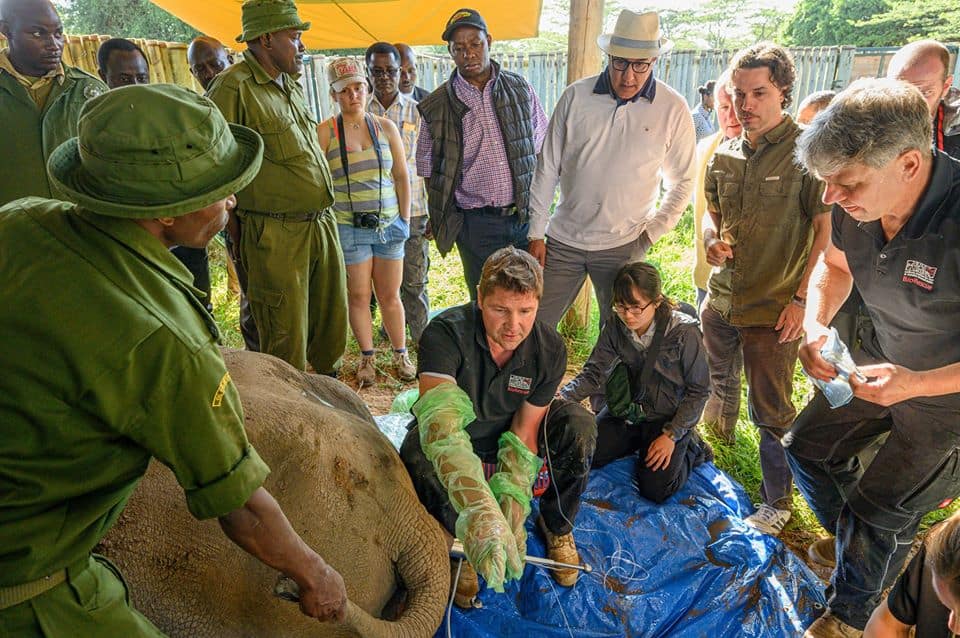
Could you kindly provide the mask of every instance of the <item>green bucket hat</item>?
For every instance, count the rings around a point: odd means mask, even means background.
[[[258,173],[262,161],[263,141],[256,132],[243,126],[228,124],[214,103],[185,88],[167,84],[129,86],[112,90],[86,102],[79,118],[78,135],[55,148],[47,163],[48,173],[58,189],[77,204],[103,215],[135,219],[180,216],[203,208],[240,190],[251,182]]]
[[[310,28],[311,23],[301,21],[293,0],[248,0],[242,4],[242,33],[236,37],[236,42],[249,42],[264,34],[292,28],[305,31]]]

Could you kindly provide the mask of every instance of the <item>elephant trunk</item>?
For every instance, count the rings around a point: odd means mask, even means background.
[[[361,637],[368,638],[426,638],[433,635],[442,620],[450,585],[449,554],[439,525],[422,507],[411,493],[411,499],[395,509],[394,515],[386,519],[397,522],[392,535],[394,559],[399,579],[407,591],[407,603],[400,617],[395,621],[380,620],[349,602],[346,624]]]

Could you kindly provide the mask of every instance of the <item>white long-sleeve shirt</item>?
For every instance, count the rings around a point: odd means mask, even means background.
[[[528,236],[533,239],[546,237],[581,250],[604,250],[625,245],[646,232],[652,243],[676,226],[692,194],[696,172],[696,147],[694,125],[685,100],[669,86],[656,79],[631,101],[618,100],[609,91],[609,83],[598,75],[575,82],[564,91],[552,115],[531,188],[531,218]],[[553,216],[548,216],[558,182],[560,187],[560,198]],[[656,205],[662,178],[664,190],[659,209]]]

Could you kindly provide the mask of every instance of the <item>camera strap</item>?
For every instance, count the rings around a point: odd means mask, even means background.
[[[375,125],[374,120],[369,114],[365,114],[364,119],[371,138],[377,159],[378,171],[378,209],[377,214],[379,219],[382,210],[383,160],[382,152],[378,135],[379,127]],[[354,210],[350,186],[349,167],[346,145],[346,141],[342,114],[338,114],[336,118],[336,128],[340,158],[346,180],[348,199],[350,206],[351,214]]]

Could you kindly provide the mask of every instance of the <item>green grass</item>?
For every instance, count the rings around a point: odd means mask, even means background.
[[[695,302],[695,290],[691,275],[694,263],[692,210],[688,208],[675,229],[659,241],[646,257],[660,269],[665,293],[676,301]],[[717,465],[743,485],[753,502],[760,502],[759,434],[746,415],[746,382],[742,384],[741,409],[736,428],[736,444],[728,446],[701,427],[701,432],[714,448]],[[435,245],[431,244],[431,263],[428,289],[432,310],[440,309],[464,303],[469,299],[463,280],[459,258],[455,250],[443,258],[437,251]],[[227,290],[226,255],[221,243],[215,242],[211,244],[211,271],[215,317],[222,330],[224,344],[233,347],[243,347],[243,341],[238,329],[238,305]],[[595,299],[591,305],[591,320],[587,328],[578,330],[560,329],[568,348],[568,370],[574,374],[586,360],[598,336],[599,311]],[[794,515],[784,534],[785,539],[795,546],[800,546],[824,534],[823,530],[801,496],[794,490]],[[793,403],[799,411],[806,403],[812,391],[811,384],[797,366],[794,377]],[[945,509],[933,512],[924,519],[921,529],[925,529],[960,509],[960,501]],[[360,353],[354,340],[351,336],[346,357],[348,373]],[[381,347],[377,362],[382,371],[389,368],[389,348]],[[388,375],[382,386],[396,394],[405,386]]]

